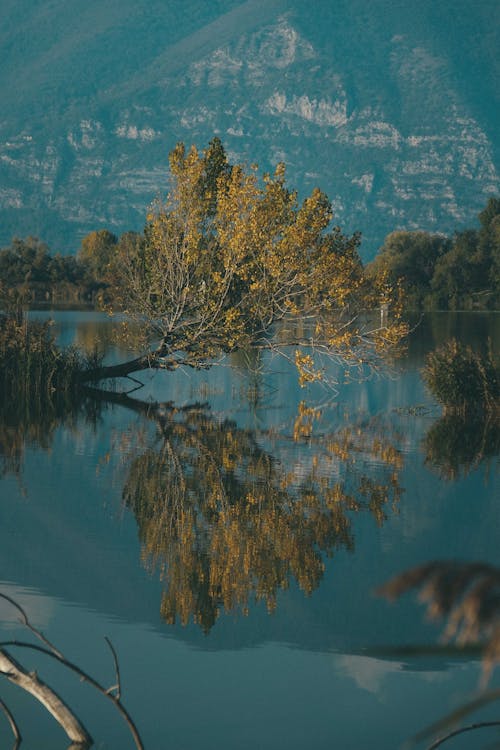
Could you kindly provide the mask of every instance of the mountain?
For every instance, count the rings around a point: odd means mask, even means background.
[[[271,169],[279,160],[287,163],[289,180],[302,196],[317,184],[332,198],[336,220],[346,231],[362,230],[364,258],[371,258],[387,233],[397,228],[450,232],[471,225],[491,194],[500,193],[498,122],[500,91],[500,4],[495,0],[420,0],[315,0],[211,0],[147,0],[86,0],[2,0],[3,16],[0,32],[0,246],[8,243],[13,235],[38,234],[55,250],[75,251],[85,233],[104,226],[117,233],[142,227],[148,204],[168,188],[167,153],[179,140],[202,147],[216,134],[221,138],[232,159],[259,163],[261,169]]]

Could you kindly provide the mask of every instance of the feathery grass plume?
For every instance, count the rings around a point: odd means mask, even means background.
[[[483,659],[484,679],[487,680],[495,663],[500,662],[500,568],[481,562],[434,561],[410,569],[395,577],[377,590],[378,594],[390,600],[395,600],[408,591],[419,589],[419,599],[426,603],[428,615],[433,619],[444,618],[446,622],[443,638],[447,641],[453,640],[460,646],[479,642],[484,643]]]
[[[85,354],[75,347],[60,348],[56,343],[51,328],[51,321],[28,321],[22,313],[0,313],[0,388],[6,398],[18,397],[22,393],[31,397],[44,395],[56,391],[63,393],[76,390],[81,374],[96,365],[96,356]]]

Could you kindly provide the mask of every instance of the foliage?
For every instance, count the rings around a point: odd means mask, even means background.
[[[106,228],[101,230],[93,231],[88,234],[82,239],[81,246],[78,255],[80,261],[88,266],[95,278],[102,280],[106,278],[107,272],[110,264],[113,257],[118,238]]]
[[[433,306],[446,309],[469,309],[475,306],[483,306],[482,297],[486,304],[491,296],[491,291],[488,281],[488,269],[484,269],[483,264],[479,264],[476,259],[479,238],[477,230],[466,230],[455,235],[449,252],[442,256],[436,264],[434,275],[430,281],[430,299]],[[487,296],[481,293],[485,292]]]
[[[10,247],[0,250],[0,287],[7,302],[53,299],[62,301],[91,298],[93,293],[99,288],[99,283],[90,272],[89,267],[72,256],[51,255],[48,246],[36,238],[29,237],[24,240],[16,238],[12,240]]]
[[[425,436],[423,443],[426,463],[436,468],[442,478],[452,480],[457,479],[461,474],[466,475],[484,463],[488,469],[491,464],[496,462],[500,453],[500,421],[498,412],[485,414],[476,411],[471,414],[451,413],[445,414],[432,425]]]
[[[97,355],[85,355],[75,348],[62,349],[56,345],[50,326],[50,322],[29,321],[20,313],[0,314],[0,390],[6,400],[13,398],[18,399],[22,396],[29,399],[44,398],[55,391],[69,393],[77,388],[78,380],[85,371],[96,366],[99,362]]]
[[[402,279],[405,296],[405,303],[410,309],[421,308],[428,293],[430,281],[433,277],[438,259],[449,251],[451,241],[440,235],[432,235],[422,231],[394,231],[386,237],[384,244],[376,258],[368,267],[369,274],[375,278],[385,274],[390,282],[394,284],[398,279]]]
[[[498,409],[500,397],[500,370],[498,365],[494,360],[491,352],[484,355],[474,352],[471,347],[463,345],[453,339],[427,355],[422,374],[424,380],[432,393],[444,407],[455,409],[480,409],[492,411]]]
[[[500,199],[492,197],[479,215],[480,229],[469,229],[455,234],[451,239],[440,235],[433,235],[420,231],[399,231],[389,234],[375,260],[367,266],[367,273],[375,279],[385,275],[392,284],[401,279],[406,295],[406,306],[411,309],[498,309],[500,305]]]
[[[468,645],[483,644],[483,687],[486,685],[493,668],[500,660],[500,568],[481,562],[463,562],[451,560],[437,560],[420,565],[399,574],[379,588],[377,593],[390,600],[397,599],[409,591],[418,590],[420,599],[427,604],[427,614],[432,619],[444,619],[446,623],[444,634],[444,641],[454,641],[462,648]],[[427,750],[433,750],[459,734],[493,726],[500,726],[500,721],[484,721],[457,728],[457,724],[471,713],[500,698],[500,690],[489,689],[423,730],[414,738],[415,742],[440,733]]]
[[[0,479],[6,472],[21,476],[25,444],[37,444],[46,450],[50,448],[54,432],[61,423],[74,425],[82,414],[87,421],[95,422],[99,415],[100,404],[83,392],[78,383],[81,373],[90,367],[95,367],[100,360],[95,353],[84,355],[78,350],[73,348],[61,349],[56,346],[49,322],[29,321],[20,313],[0,314]]]
[[[187,623],[191,618],[208,632],[222,610],[246,613],[252,601],[264,601],[270,611],[276,607],[278,592],[288,587],[293,579],[307,595],[318,586],[324,571],[323,556],[342,548],[353,549],[352,515],[362,511],[370,512],[378,524],[383,524],[388,506],[397,504],[401,491],[397,477],[402,458],[379,425],[356,425],[312,440],[310,430],[294,429],[295,440],[305,435],[314,457],[308,470],[294,472],[261,445],[267,436],[239,428],[232,421],[219,422],[202,408],[178,409],[165,404],[158,407],[155,415],[159,429],[157,444],[134,452],[123,491],[124,501],[137,518],[145,565],[160,572],[165,588],[160,609],[165,621]],[[377,480],[364,472],[363,460],[374,455],[384,468]],[[304,407],[298,417],[302,426],[311,416]],[[339,477],[338,466],[345,464],[344,479]],[[121,403],[133,405],[132,399]],[[149,406],[149,417],[155,413]]]
[[[147,366],[174,368],[180,364],[204,368],[223,353],[246,347],[273,348],[272,326],[280,320],[291,321],[288,345],[297,349],[305,345],[310,350],[296,359],[303,382],[321,377],[315,355],[337,356],[348,364],[359,365],[386,352],[407,330],[400,322],[398,305],[393,305],[391,322],[378,327],[360,317],[359,312],[374,300],[369,295],[358,253],[359,236],[345,237],[337,226],[329,230],[332,217],[331,202],[316,188],[301,204],[286,184],[284,164],[279,164],[273,174],[265,174],[260,181],[255,167],[230,164],[220,141],[215,137],[203,153],[179,143],[169,156],[173,185],[165,202],[157,202],[149,216],[143,243],[120,254],[113,295],[116,306],[141,325],[143,347],[149,346]],[[300,321],[303,333],[299,336],[294,321]]]

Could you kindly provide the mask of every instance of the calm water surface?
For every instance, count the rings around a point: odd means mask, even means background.
[[[391,750],[475,693],[480,675],[479,657],[434,649],[441,628],[429,622],[412,595],[393,605],[373,595],[376,587],[403,569],[433,559],[484,560],[500,566],[498,456],[485,450],[485,424],[442,422],[439,408],[426,391],[419,375],[425,353],[452,335],[478,346],[500,343],[500,315],[427,315],[413,335],[406,358],[385,378],[343,386],[335,400],[320,390],[300,390],[294,374],[276,359],[258,376],[248,372],[244,358],[200,374],[188,372],[141,374],[145,387],[131,396],[170,402],[159,413],[146,415],[140,404],[86,404],[75,414],[16,420],[14,405],[2,404],[0,428],[0,590],[19,601],[37,625],[70,657],[105,683],[114,683],[113,661],[103,638],[109,635],[120,657],[125,703],[135,718],[148,749],[319,748]],[[18,658],[62,692],[89,727],[100,749],[133,747],[113,707],[53,665],[24,652]],[[30,697],[3,681],[0,694],[21,723],[27,749],[67,748],[62,731]],[[126,355],[111,347],[111,324],[97,313],[51,313],[60,342],[91,347],[96,336],[111,359]],[[27,637],[9,606],[0,602],[1,638]],[[453,748],[492,747],[500,736],[490,731],[454,743]],[[13,744],[5,720],[0,723],[0,748]],[[195,402],[207,402],[207,408],[186,409]],[[494,706],[478,717],[497,716]]]

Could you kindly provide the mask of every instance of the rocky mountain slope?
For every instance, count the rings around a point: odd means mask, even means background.
[[[470,1],[350,0],[257,0],[111,1],[87,0],[3,0],[4,21],[0,30],[0,244],[7,244],[13,235],[36,234],[61,251],[75,251],[83,234],[104,226],[116,232],[141,228],[150,201],[168,188],[167,153],[179,140],[203,146],[217,133],[233,159],[256,162],[265,170],[283,160],[288,166],[289,181],[303,194],[318,184],[333,200],[337,222],[348,231],[362,230],[364,257],[371,257],[387,232],[399,227],[449,232],[472,223],[490,195],[500,192],[500,144],[496,119],[500,96],[499,42],[500,6],[495,0]]]

